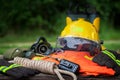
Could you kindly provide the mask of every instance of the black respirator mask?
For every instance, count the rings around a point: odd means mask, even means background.
[[[51,45],[50,46],[50,42],[49,44],[46,39],[43,37],[39,37],[37,41],[31,46],[30,50],[34,52],[35,53],[43,54],[44,55],[48,55],[53,52],[53,49]]]

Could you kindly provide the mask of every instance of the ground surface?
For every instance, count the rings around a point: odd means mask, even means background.
[[[40,74],[33,76],[32,76],[28,78],[16,79],[6,76],[0,74],[0,80],[59,80],[57,76],[56,75],[52,75],[40,73]],[[85,77],[79,75],[78,78],[78,80],[120,80],[120,76],[108,77],[104,76],[94,77],[91,76]],[[64,80],[73,80],[70,76],[64,75],[62,76],[66,79]]]

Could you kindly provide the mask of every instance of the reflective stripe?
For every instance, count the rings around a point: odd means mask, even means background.
[[[1,66],[0,69],[0,71],[2,71],[6,68],[8,67],[6,66]]]
[[[114,60],[116,60],[116,57],[110,52],[106,50],[103,50],[105,51],[101,51],[105,54],[106,54]]]
[[[14,67],[12,68],[17,67],[21,66],[17,64],[13,64],[8,67]]]
[[[116,60],[116,62],[120,67],[120,60]]]
[[[120,60],[116,59],[116,58],[113,53],[110,52],[106,50],[102,51],[102,52],[107,55],[111,58],[120,66]]]
[[[7,67],[1,71],[5,73],[6,71],[16,67],[21,66],[17,64],[13,64],[11,65],[8,67]]]
[[[86,55],[84,57],[89,60],[92,60],[93,58],[94,57],[90,57]]]

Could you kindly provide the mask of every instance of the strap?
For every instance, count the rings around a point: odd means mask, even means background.
[[[102,51],[102,52],[107,55],[111,58],[120,66],[120,60],[116,59],[116,58],[113,53],[107,50],[106,50]]]

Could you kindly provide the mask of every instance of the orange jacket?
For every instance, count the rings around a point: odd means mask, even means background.
[[[82,52],[84,51],[79,52],[81,51],[69,51],[65,50],[67,51],[52,54],[51,57],[62,59],[65,59],[75,63],[79,65],[80,67],[80,68],[79,72],[84,75],[95,75],[93,76],[102,75],[114,75],[115,73],[115,71],[113,69],[109,68],[108,68],[105,66],[101,66],[93,62],[92,63],[92,58],[94,57],[90,56],[89,52],[84,52],[86,51]],[[55,62],[58,64],[60,63],[54,59],[50,58],[43,58],[43,60],[45,60]]]

